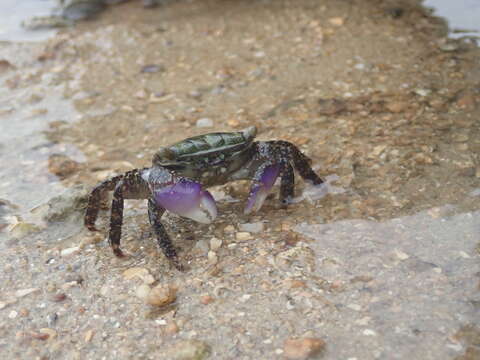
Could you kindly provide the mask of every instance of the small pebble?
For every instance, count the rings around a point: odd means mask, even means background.
[[[14,319],[18,316],[18,312],[14,310],[12,310],[8,315],[8,316],[10,319]]]
[[[461,108],[469,110],[474,110],[476,106],[476,102],[474,94],[470,92],[466,92],[459,97],[456,102],[456,105]]]
[[[64,301],[67,297],[66,294],[62,293],[57,293],[59,294],[56,294],[50,299],[54,302],[60,302]]]
[[[399,101],[397,102],[391,102],[386,104],[386,107],[390,112],[395,113],[399,113],[405,111],[408,107],[409,106],[408,103]]]
[[[162,326],[165,326],[167,323],[165,319],[158,319],[154,321],[156,322],[155,323]]]
[[[306,288],[307,286],[306,282],[301,280],[293,279],[287,279],[285,282],[285,286],[286,284],[287,288],[293,289]]]
[[[235,227],[232,225],[228,225],[224,228],[224,232],[227,233],[233,233],[235,231]]]
[[[239,225],[239,230],[244,231],[242,232],[258,233],[264,230],[264,226],[263,222],[257,222],[253,223],[244,223]]]
[[[61,250],[60,255],[63,257],[71,255],[76,253],[80,251],[80,247],[72,247],[70,248],[69,248]]]
[[[133,95],[138,99],[143,99],[147,98],[147,93],[144,89],[142,89],[138,91]]]
[[[145,300],[151,291],[151,288],[146,284],[142,284],[136,288],[135,292],[137,297]]]
[[[344,24],[344,18],[340,17],[333,17],[329,19],[329,23],[335,26],[343,26]]]
[[[253,236],[248,232],[238,232],[235,234],[236,240],[240,241],[244,241],[253,239]]]
[[[213,125],[213,121],[209,118],[201,118],[196,121],[196,126],[199,127],[212,127]]]
[[[165,67],[161,65],[154,64],[150,64],[142,67],[140,72],[143,73],[155,73],[165,71]]]
[[[93,337],[94,333],[93,330],[89,329],[91,330],[87,330],[84,335],[84,341],[87,343],[91,341]]]
[[[222,245],[222,240],[214,237],[210,240],[210,249],[213,251],[215,251],[219,249]]]
[[[46,340],[48,339],[50,335],[46,333],[37,332],[33,331],[32,330],[29,334],[32,338],[45,341]]]
[[[212,265],[216,264],[218,261],[218,257],[215,251],[209,251],[207,256],[208,258],[208,263]]]
[[[371,318],[369,317],[363,317],[363,318],[355,320],[355,323],[358,325],[364,326],[368,325],[371,321]]]
[[[53,327],[56,323],[57,322],[59,317],[57,313],[51,313],[47,315],[46,319],[49,326]]]
[[[409,258],[409,255],[397,249],[394,250],[396,257],[397,255],[397,258],[401,260],[405,260]]]
[[[169,321],[165,328],[165,333],[168,335],[173,335],[179,332],[179,327],[175,321],[171,321],[170,323]]]
[[[172,347],[163,352],[166,356],[165,358],[173,360],[202,360],[208,358],[211,352],[210,346],[205,342],[193,339],[189,340],[183,340],[177,343]]]
[[[147,304],[160,307],[168,305],[172,303],[176,300],[177,287],[169,284],[165,285],[161,284],[155,287],[150,291],[145,300]]]
[[[48,338],[51,339],[55,338],[57,336],[57,332],[55,330],[48,328],[43,328],[38,331],[42,334],[44,334],[48,335]]]
[[[459,47],[457,43],[449,42],[444,42],[439,45],[439,49],[445,52],[452,52],[457,51]]]
[[[429,89],[419,88],[414,90],[415,94],[416,94],[423,97],[430,95],[432,91]]]
[[[211,297],[213,296],[207,295],[203,295],[202,297],[201,295],[200,301],[203,305],[207,305],[215,301],[215,298]]]
[[[209,248],[208,244],[206,240],[201,239],[197,241],[194,247],[195,250],[198,250],[199,253],[203,255],[207,255]]]
[[[142,280],[145,284],[153,284],[155,281],[154,277],[149,273],[148,269],[139,267],[134,267],[128,269],[123,272],[123,276],[126,280],[130,280],[136,277],[137,277]]]
[[[34,232],[38,232],[40,229],[37,225],[21,221],[15,224],[8,229],[10,229],[10,233],[13,238],[20,239]]]
[[[251,294],[245,294],[239,299],[243,302],[245,302],[249,300],[252,296]]]
[[[366,65],[362,63],[358,63],[354,65],[354,68],[357,70],[365,70]]]
[[[70,176],[79,171],[81,164],[65,155],[61,154],[51,154],[48,159],[48,170],[53,174],[57,176],[61,179],[64,179]]]
[[[286,340],[284,344],[284,356],[288,359],[300,360],[307,359],[318,354],[324,349],[326,344],[325,341],[319,338],[310,338],[290,339]]]
[[[35,292],[39,291],[39,288],[27,288],[29,289],[24,289],[18,290],[15,292],[15,296],[20,298]]]
[[[347,307],[348,308],[355,311],[361,311],[361,306],[357,304],[348,304]]]
[[[195,90],[188,92],[189,97],[196,99],[198,99],[202,97],[202,93],[199,91]]]

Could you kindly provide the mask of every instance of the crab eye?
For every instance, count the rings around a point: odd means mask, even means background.
[[[201,223],[210,223],[217,217],[217,210],[215,202],[211,194],[207,191],[202,189],[202,185],[196,182],[181,177],[178,181],[172,184],[158,188],[154,190],[154,197],[157,204],[172,212],[184,217],[190,218]]]

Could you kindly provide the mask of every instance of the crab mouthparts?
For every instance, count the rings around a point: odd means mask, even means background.
[[[202,185],[196,182],[181,177],[179,181],[171,185],[165,186],[154,190],[154,197],[157,204],[172,212],[184,217],[186,217],[201,223],[209,224],[217,217],[217,208],[213,196],[207,191],[202,189]]]

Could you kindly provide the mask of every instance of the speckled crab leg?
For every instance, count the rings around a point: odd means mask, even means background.
[[[134,193],[140,192],[142,187],[147,187],[143,179],[141,174],[143,170],[135,169],[124,174],[123,178],[116,184],[113,196],[111,211],[109,238],[109,242],[115,255],[122,258],[124,255],[120,248],[121,230],[123,221],[124,199],[124,191],[127,190]]]
[[[160,220],[162,216],[165,211],[165,209],[157,205],[156,204],[154,199],[148,199],[148,209],[149,219],[150,223],[153,228],[156,235],[158,244],[164,254],[171,263],[180,271],[184,271],[183,265],[179,262],[177,253],[173,245],[169,236]]]
[[[123,257],[124,255],[120,248],[121,228],[122,228],[123,218],[124,203],[123,190],[124,182],[122,179],[116,186],[114,191],[111,209],[110,227],[108,239],[114,253],[118,257]]]
[[[84,220],[84,225],[91,231],[98,231],[95,226],[96,219],[97,219],[100,208],[101,202],[107,192],[114,190],[118,182],[123,179],[124,175],[120,175],[106,180],[94,187],[89,197],[85,215]]]
[[[323,183],[323,181],[313,170],[310,165],[311,161],[308,157],[301,152],[296,146],[289,142],[281,140],[277,141],[270,141],[266,142],[272,149],[275,157],[280,161],[292,161],[295,168],[304,180],[311,182],[314,185],[319,185]]]
[[[293,199],[294,195],[294,189],[295,179],[293,167],[288,163],[282,165],[281,171],[280,200],[283,205],[287,204]]]
[[[295,182],[294,167],[304,179],[314,185],[322,184],[323,180],[314,172],[310,165],[310,159],[306,156],[294,145],[286,141],[268,141],[266,142],[256,142],[258,156],[254,164],[259,161],[264,163],[255,171],[254,182],[250,191],[245,210],[245,214],[258,211],[263,204],[276,179],[280,175],[281,179],[280,192],[280,202],[285,205],[294,197],[294,186]]]

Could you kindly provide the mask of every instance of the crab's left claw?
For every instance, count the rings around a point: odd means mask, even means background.
[[[172,184],[154,189],[154,197],[157,204],[168,210],[181,216],[189,218],[201,223],[209,224],[217,217],[217,208],[213,196],[207,191],[202,189],[202,185],[196,182],[181,177],[178,181]]]
[[[244,213],[247,214],[258,211],[262,206],[264,202],[275,182],[280,172],[280,165],[271,165],[259,170],[258,174],[254,177],[259,180],[255,180],[251,187]]]

